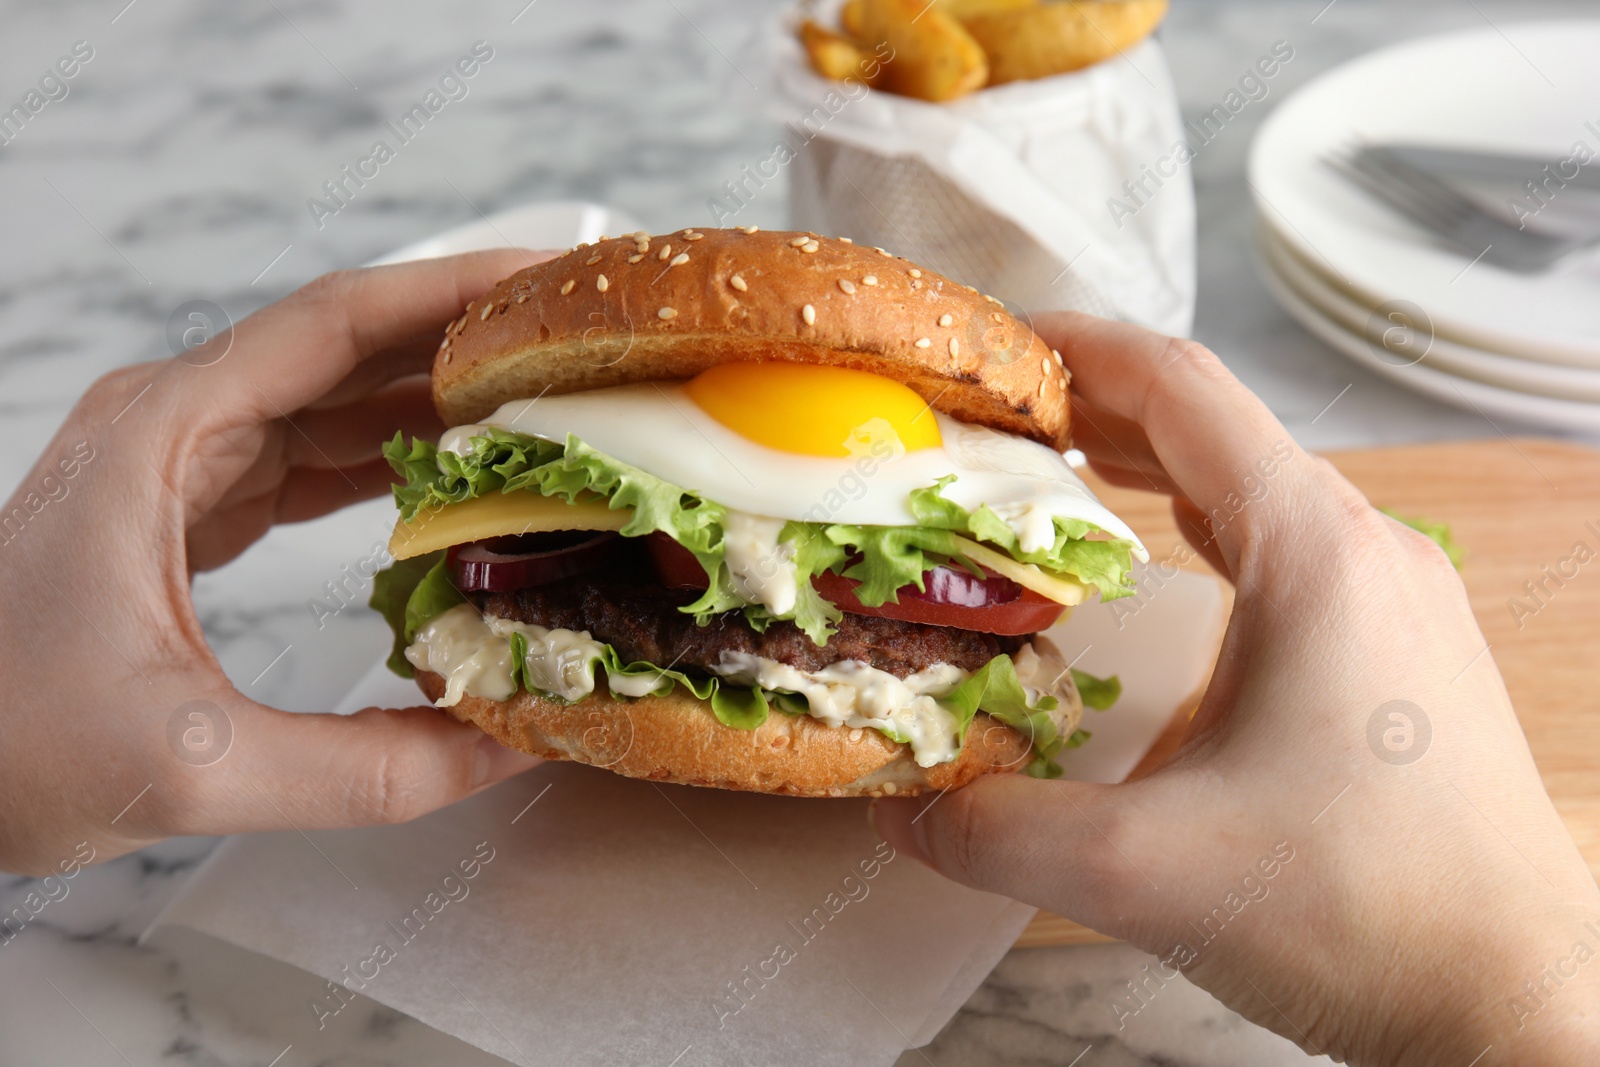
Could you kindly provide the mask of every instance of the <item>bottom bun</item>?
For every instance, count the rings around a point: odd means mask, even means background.
[[[1031,742],[1021,733],[982,713],[976,715],[957,760],[925,768],[916,765],[910,745],[893,741],[874,730],[830,726],[809,716],[774,712],[754,731],[731,729],[718,721],[705,703],[680,688],[667,695],[621,700],[602,692],[570,704],[522,692],[503,702],[465,695],[455,706],[442,709],[460,721],[473,723],[507,747],[551,759],[575,760],[631,777],[707,787],[811,797],[909,795],[964,786],[982,774],[1020,770],[1031,760]],[[446,686],[439,674],[419,670],[416,681],[430,700],[438,701]],[[1082,712],[1076,702],[1065,710],[1063,731],[1070,734]]]

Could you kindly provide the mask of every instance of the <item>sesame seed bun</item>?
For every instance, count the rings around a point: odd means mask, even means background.
[[[679,687],[667,696],[622,700],[600,692],[572,705],[522,691],[506,702],[468,696],[444,710],[460,721],[473,723],[507,747],[551,759],[566,759],[601,767],[630,777],[700,786],[809,797],[908,795],[962,787],[984,773],[1019,771],[1030,759],[1031,743],[1024,735],[980,712],[970,726],[958,759],[925,769],[915,763],[910,746],[893,741],[874,730],[830,726],[809,716],[771,712],[763,725],[750,732],[721,725],[707,705]],[[430,700],[437,700],[446,688],[441,675],[419,670],[417,683]],[[1062,701],[1063,731],[1070,734],[1081,718],[1082,708],[1074,690],[1071,701]]]
[[[660,236],[634,235],[583,246],[506,278],[449,327],[433,366],[432,389],[436,408],[449,425],[473,423],[512,399],[580,391],[641,381],[685,379],[719,363],[743,361],[789,361],[847,366],[903,382],[940,411],[962,421],[1024,436],[1061,450],[1069,445],[1068,378],[1058,356],[998,301],[886,252],[809,234],[712,228]]]

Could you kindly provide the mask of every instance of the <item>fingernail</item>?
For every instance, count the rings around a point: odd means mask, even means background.
[[[937,798],[939,793],[929,798],[876,799],[871,802],[868,809],[869,823],[880,838],[888,843],[897,851],[912,857],[930,868],[934,867],[927,844],[925,821],[919,817]]]
[[[544,762],[541,758],[502,746],[492,737],[485,735],[477,745],[474,762],[473,787],[477,788],[489,783],[500,781],[533,768]]]

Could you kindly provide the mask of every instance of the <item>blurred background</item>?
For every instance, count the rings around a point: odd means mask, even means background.
[[[4,249],[0,280],[0,444],[31,458],[84,384],[113,365],[168,355],[165,320],[184,300],[211,299],[236,319],[325,271],[354,265],[446,228],[534,200],[586,198],[621,208],[655,231],[713,224],[706,200],[770,151],[778,127],[761,31],[785,4],[712,0],[514,0],[441,4],[253,0],[235,4],[126,0],[109,3],[3,3],[0,100],[9,108],[77,41],[89,42],[94,58],[0,153]],[[1589,11],[1587,3],[1425,2],[1397,5],[1360,0],[1179,0],[1160,31],[1185,119],[1209,109],[1274,41],[1290,41],[1296,55],[1270,83],[1270,96],[1242,112],[1192,163],[1198,225],[1198,297],[1193,336],[1215,349],[1306,445],[1321,447],[1496,433],[1481,417],[1416,398],[1335,357],[1276,307],[1254,267],[1254,214],[1243,174],[1253,132],[1287,94],[1329,67],[1376,47],[1431,32]],[[342,210],[318,224],[305,202],[368,152],[374,139],[480,40],[493,47],[493,60]],[[737,221],[775,228],[787,220],[787,170],[753,198]],[[1318,413],[1347,383],[1352,387],[1330,411]],[[22,471],[13,466],[2,487],[8,492]]]

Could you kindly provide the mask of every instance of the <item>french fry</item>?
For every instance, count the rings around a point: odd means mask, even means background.
[[[854,40],[859,40],[861,36],[863,16],[864,0],[847,0],[840,10],[839,15],[841,28],[844,34]]]
[[[865,80],[866,54],[850,39],[807,19],[800,27],[799,36],[815,71],[823,77],[836,80],[854,77]]]
[[[973,17],[1018,9],[1037,5],[1041,0],[929,0],[937,3],[941,10],[960,21]],[[862,33],[864,0],[848,0],[840,9],[839,15],[841,28],[845,35],[859,41]]]
[[[1040,5],[1040,0],[936,0],[939,8],[959,21],[965,22],[969,19],[1008,12]]]
[[[892,92],[934,102],[954,99],[986,84],[990,69],[983,49],[956,19],[928,0],[862,0],[859,44],[870,51],[885,43],[892,49],[892,58],[886,55],[878,86]]]
[[[990,63],[989,85],[1048,76],[1082,69],[1126,50],[1150,34],[1162,20],[1168,8],[1168,0],[1066,0],[1062,2],[1048,2],[1017,10],[972,16],[962,23],[982,47]]]

